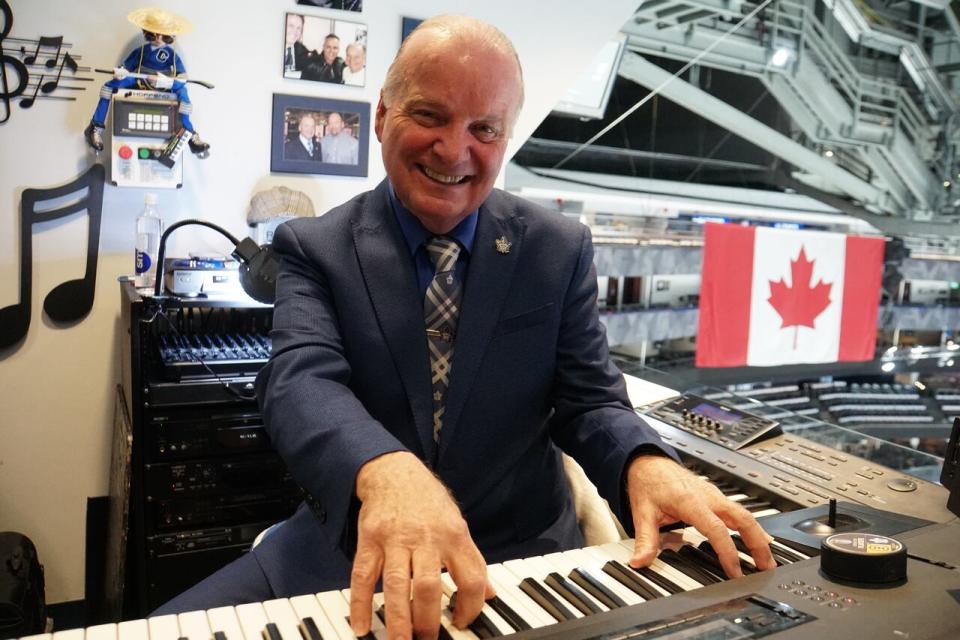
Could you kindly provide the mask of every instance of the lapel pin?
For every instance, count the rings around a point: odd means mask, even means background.
[[[495,247],[497,252],[504,255],[508,254],[512,246],[505,236],[501,236],[495,240]]]

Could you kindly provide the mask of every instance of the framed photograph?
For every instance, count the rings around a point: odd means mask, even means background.
[[[288,12],[285,16],[285,36],[282,54],[283,76],[287,78],[356,86],[364,86],[367,45],[367,26],[360,23],[298,13]]]
[[[297,0],[297,4],[302,5],[339,10],[359,12],[362,11],[362,0]]]
[[[367,177],[370,122],[370,104],[366,103],[305,96],[274,94],[273,101],[271,162],[271,172],[302,173]]]

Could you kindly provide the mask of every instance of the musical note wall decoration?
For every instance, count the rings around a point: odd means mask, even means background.
[[[38,99],[49,99],[75,101],[75,97],[67,95],[52,95],[57,91],[84,91],[86,86],[76,83],[92,82],[94,78],[78,74],[91,71],[90,67],[80,66],[81,56],[75,52],[71,53],[72,44],[64,42],[63,36],[41,36],[37,39],[24,39],[10,36],[13,23],[13,13],[8,0],[0,0],[0,73],[0,124],[7,122],[12,115],[11,100],[19,98],[19,106],[24,109],[31,109]],[[64,77],[64,68],[69,74]]]
[[[0,309],[0,349],[4,349],[20,342],[27,334],[31,320],[32,276],[32,229],[35,224],[60,219],[85,210],[88,217],[87,251],[84,277],[61,283],[49,292],[44,300],[43,309],[50,319],[58,323],[70,323],[84,318],[92,308],[95,292],[105,171],[103,164],[94,164],[91,168],[70,183],[57,187],[42,189],[32,188],[23,190],[20,208],[20,298],[18,303]],[[72,196],[77,198],[58,208],[45,208],[43,202]]]

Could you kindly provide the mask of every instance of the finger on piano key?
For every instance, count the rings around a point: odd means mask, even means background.
[[[481,612],[496,629],[500,635],[508,635],[525,629],[521,625],[513,626],[510,621],[504,618],[492,608],[490,601],[486,601]],[[441,582],[443,594],[452,600],[453,594],[455,594],[457,589],[452,577],[446,572],[441,572]]]
[[[701,533],[693,527],[687,527],[682,532],[682,538],[685,543],[702,550],[706,551],[711,555],[716,558],[716,554],[708,539]],[[757,571],[753,558],[749,555],[749,551],[740,539],[736,532],[731,530],[731,536],[737,549],[742,571],[746,576]],[[705,545],[710,549],[705,549]]]
[[[192,611],[177,615],[181,636],[191,640],[210,640],[212,633],[208,621],[207,613],[203,611]]]
[[[234,607],[225,606],[211,609],[206,612],[210,629],[213,634],[221,633],[226,636],[226,640],[246,640],[238,616]],[[250,640],[259,640],[259,629],[256,635]]]
[[[117,640],[149,640],[149,629],[146,619],[135,620],[125,621],[118,624],[117,635]]]
[[[314,594],[292,597],[290,601],[297,615],[302,621],[311,618],[322,636],[323,640],[337,640],[342,637],[337,632]],[[310,640],[305,637],[301,631],[301,635],[306,640]]]
[[[276,625],[282,640],[303,640],[299,628],[300,620],[290,603],[287,599],[275,599],[266,601],[263,604],[267,616],[270,622]]]
[[[117,636],[117,624],[112,623],[93,626],[88,628],[85,635],[86,640],[116,640]]]
[[[646,600],[603,572],[603,561],[581,549],[562,552],[563,560],[574,563],[574,566],[587,572],[628,605],[632,605],[642,603]]]
[[[564,571],[565,566],[550,561],[543,557],[538,556],[525,559],[528,567],[536,571],[537,578],[561,597],[579,612],[585,616],[607,610],[605,606],[594,600],[567,578],[568,571]]]
[[[261,603],[258,602],[239,605],[235,607],[237,617],[246,640],[264,640],[262,633],[266,628],[268,621],[266,614]]]
[[[440,623],[442,628],[448,633],[451,640],[478,640],[478,635],[468,628],[463,630],[459,629],[453,624],[450,600],[448,596],[442,594],[441,599],[441,618]]]
[[[778,566],[788,565],[801,560],[808,559],[808,556],[783,545],[774,540],[770,545],[770,549]],[[733,535],[733,540],[736,547],[742,556],[749,557],[752,564],[752,559],[749,555],[749,550],[742,538],[738,535]]]
[[[53,640],[84,640],[85,636],[85,630],[82,628],[54,632],[53,636]]]
[[[349,604],[344,602],[342,595],[339,591],[328,591],[315,594],[322,609],[336,633],[335,637],[341,640],[355,637],[355,636],[349,624]]]
[[[177,616],[175,615],[165,615],[147,618],[150,640],[178,640],[181,636]]]
[[[724,578],[713,574],[707,566],[702,566],[687,557],[679,555],[677,552],[671,549],[665,549],[661,551],[659,558],[666,564],[694,580],[704,585],[716,584],[724,581]]]
[[[578,618],[585,615],[578,610],[545,584],[545,579],[551,570],[530,558],[506,561],[502,564],[517,577],[519,582],[523,585],[524,581],[528,581],[525,589],[522,585],[521,589],[539,603],[545,597],[553,610],[547,610],[556,618],[555,613],[560,614],[563,620]],[[529,592],[531,588],[530,580],[539,585],[539,588],[547,592],[546,597],[535,588],[533,593]],[[555,600],[559,607],[555,607],[551,599]],[[545,607],[541,602],[541,607]]]
[[[546,626],[555,623],[554,619],[517,586],[519,582],[513,574],[501,564],[488,565],[488,577],[494,585],[499,597],[524,619],[527,624],[534,628]]]
[[[742,553],[738,553],[741,569],[744,575],[750,575],[757,572],[758,570],[752,559],[748,556]],[[699,549],[708,554],[716,558],[717,562],[720,562],[719,556],[709,540],[705,540],[698,545]],[[782,566],[778,561],[776,556],[773,558],[778,562],[778,566]]]
[[[377,614],[378,605],[375,601],[371,603],[372,612],[371,619],[371,628],[369,633],[365,636],[366,640],[372,640],[375,638],[378,640],[386,640],[387,634],[385,623]],[[349,622],[350,596],[350,589],[343,589],[340,593],[346,608],[346,617]]]
[[[477,617],[468,627],[476,636],[482,640],[499,637],[503,635],[513,633],[513,630],[502,632],[500,628],[494,623],[491,617],[497,615],[485,604]],[[455,610],[457,595],[455,592],[452,596],[442,596],[445,598],[444,605],[450,614]]]
[[[650,591],[649,595],[644,593],[638,594],[645,600],[653,599],[667,596],[675,592],[684,591],[681,587],[674,585],[669,589],[665,588],[659,583],[663,581],[658,575],[655,580],[651,580],[650,576],[654,574],[649,568],[645,568],[638,570],[631,568],[628,563],[621,562],[618,558],[614,558],[608,553],[603,551],[596,547],[589,547],[584,550],[593,555],[605,565],[612,560],[616,562],[624,568],[629,575],[637,577],[645,588]],[[604,572],[616,579],[615,574],[610,574],[605,566]]]
[[[687,576],[657,558],[651,564],[649,568],[669,579],[676,584],[686,590],[696,589],[705,585]],[[634,544],[633,540],[627,540],[615,543],[610,543],[601,546],[614,554],[620,554],[619,559],[624,563],[629,565],[629,561],[634,549]]]
[[[689,559],[705,569],[709,569],[711,573],[722,580],[728,579],[719,560],[716,556],[709,554],[695,546],[688,545],[684,545],[678,550],[678,554]],[[744,575],[750,575],[749,571],[744,570]]]

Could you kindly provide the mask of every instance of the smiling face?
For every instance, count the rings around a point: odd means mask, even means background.
[[[304,138],[308,139],[314,137],[316,126],[314,118],[310,116],[303,116],[299,123],[299,132]]]
[[[287,14],[286,21],[286,35],[285,39],[287,45],[291,45],[300,40],[302,34],[304,18],[297,14]]]
[[[413,34],[423,36],[408,43],[408,50],[401,55],[413,56],[401,90],[386,103],[382,93],[377,109],[375,131],[381,143],[385,168],[400,201],[433,233],[447,233],[482,203],[490,193],[500,169],[521,98],[519,71],[516,60],[505,53],[468,38],[431,39],[430,34]]]
[[[338,135],[343,129],[343,120],[339,113],[331,112],[327,118],[326,129],[330,135]]]
[[[328,64],[332,64],[339,54],[340,44],[340,39],[334,36],[329,36],[324,40],[323,51],[324,61]]]
[[[358,43],[352,43],[347,46],[345,61],[350,70],[355,73],[360,71],[365,66],[365,53],[362,45]]]

